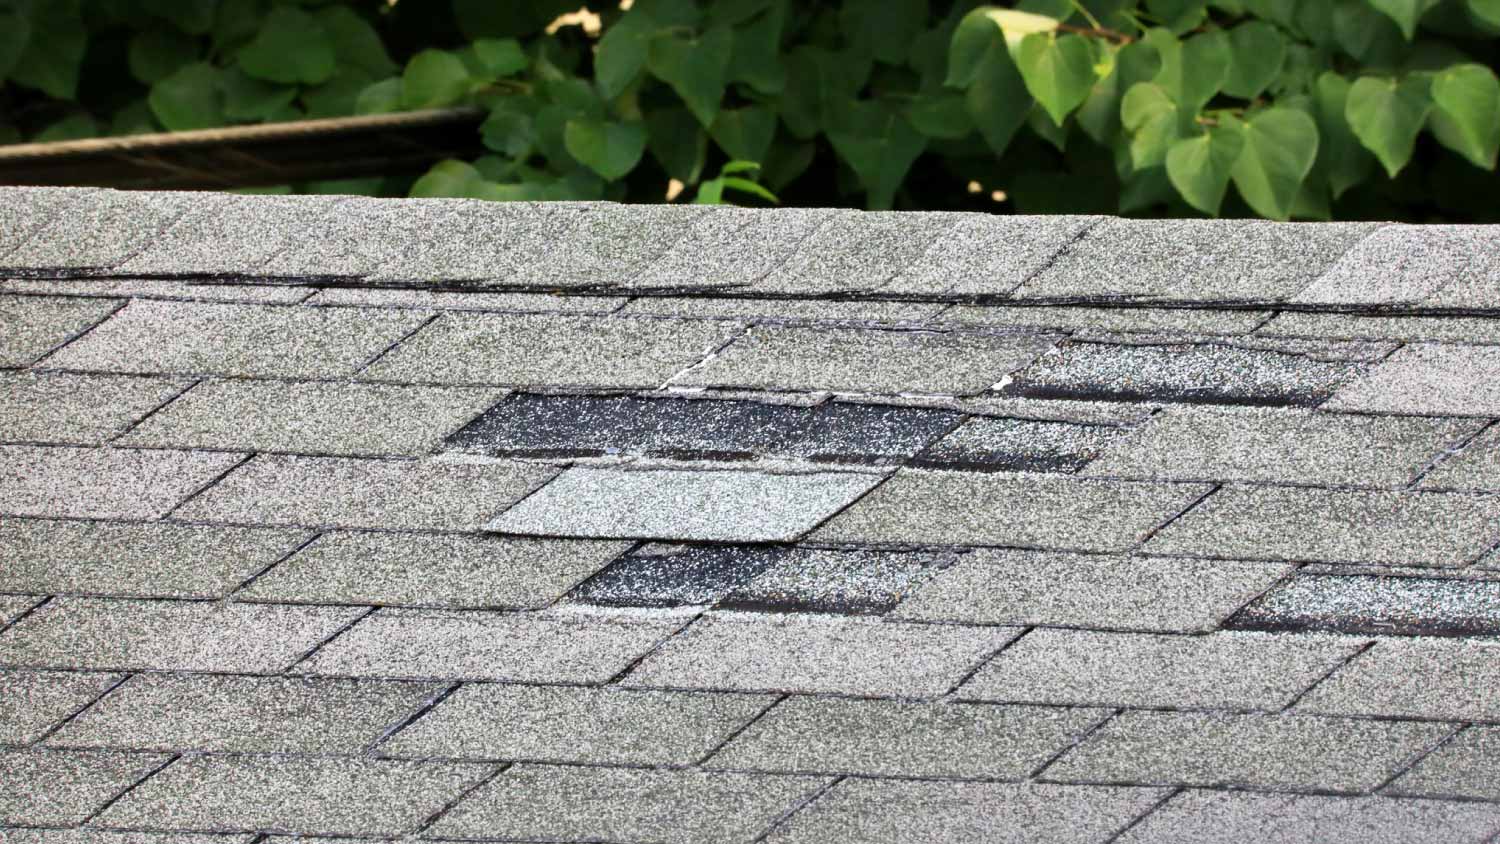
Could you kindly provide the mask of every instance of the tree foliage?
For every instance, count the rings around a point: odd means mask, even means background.
[[[790,204],[1162,214],[1255,215],[1273,219],[1385,218],[1498,220],[1500,0],[1027,0],[990,6],[969,0],[633,0],[588,0],[599,29],[590,32],[575,0],[0,0],[0,142],[37,141],[475,104],[489,112],[479,132],[488,154],[470,162],[445,161],[424,174],[299,188],[486,198],[663,201],[672,180],[689,189],[681,198],[767,200],[770,188]]]

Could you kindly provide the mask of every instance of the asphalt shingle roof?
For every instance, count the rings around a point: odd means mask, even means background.
[[[0,190],[0,844],[261,844],[293,836],[365,839],[613,842],[1500,842],[1500,232],[1486,227],[998,216],[5,189]]]

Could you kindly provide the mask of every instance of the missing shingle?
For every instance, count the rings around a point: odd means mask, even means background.
[[[1016,471],[1073,473],[1085,466],[1128,429],[1118,426],[1094,425],[1001,418],[973,418],[920,454],[915,461],[924,466],[992,471]]]
[[[1330,631],[1357,634],[1420,636],[1463,636],[1500,634],[1500,581],[1366,575],[1300,575],[1264,595],[1235,614],[1225,626],[1232,629],[1274,631]]]
[[[740,584],[759,574],[774,562],[773,552],[767,549],[727,547],[681,547],[654,545],[618,559],[577,588],[572,597],[589,603],[608,606],[664,607],[713,604]]]

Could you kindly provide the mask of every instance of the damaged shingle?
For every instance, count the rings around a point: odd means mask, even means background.
[[[1238,612],[1226,625],[1233,628],[1289,631],[1316,630],[1366,634],[1405,635],[1500,635],[1500,582],[1453,579],[1403,577],[1314,575],[1296,577],[1266,594]]]
[[[1126,431],[1120,427],[998,418],[976,418],[970,420],[922,453],[918,462],[935,467],[980,469],[997,471],[1074,472],[1093,462],[1103,449]]]

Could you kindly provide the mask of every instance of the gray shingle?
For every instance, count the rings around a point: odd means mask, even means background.
[[[1356,244],[1330,269],[1289,301],[1300,304],[1337,305],[1374,304],[1423,304],[1453,307],[1476,307],[1500,305],[1500,298],[1475,293],[1500,281],[1500,237],[1491,227],[1438,225],[1386,225]]]
[[[1243,609],[1231,621],[1231,626],[1242,629],[1283,630],[1320,630],[1350,633],[1412,635],[1500,635],[1500,581],[1474,581],[1458,579],[1353,575],[1302,574],[1275,588]]]
[[[978,417],[969,420],[923,452],[919,459],[924,464],[939,466],[947,465],[998,471],[1073,472],[1087,465],[1124,432],[1119,426],[1083,425],[1060,422]]]
[[[1146,424],[1106,448],[1104,454],[1085,468],[1082,474],[1182,480],[1204,479],[1401,487],[1411,481],[1433,458],[1477,429],[1474,423],[1460,420],[1339,415],[1287,409],[1245,408],[1169,407]]]
[[[1162,789],[1032,784],[998,784],[847,779],[779,826],[767,840],[776,844],[818,844],[835,840],[871,844],[966,844],[981,841],[997,844],[1093,844],[1104,841],[1165,795]]]
[[[677,244],[695,221],[724,211],[720,208],[688,205],[637,205],[626,211],[609,203],[594,203],[577,206],[577,212],[567,214],[566,224],[528,232],[529,243],[524,240],[516,246],[536,257],[497,279],[493,283],[552,289],[633,287],[637,276]],[[557,249],[559,243],[567,243],[567,249]]]
[[[255,837],[249,834],[238,835],[110,831],[88,828],[63,829],[13,828],[0,830],[0,844],[248,844]]]
[[[721,602],[721,606],[779,611],[830,612],[848,614],[880,614],[889,611],[908,593],[934,572],[953,563],[957,555],[951,552],[889,552],[860,550],[846,551],[795,548],[773,550],[774,562],[735,587]]]
[[[44,227],[67,207],[83,199],[88,192],[76,189],[51,187],[6,187],[0,202],[0,260],[0,264],[8,268],[11,264],[4,260],[8,253],[27,242],[32,235]]]
[[[1208,636],[1181,636],[1035,629],[987,664],[956,693],[962,699],[1073,705],[1110,705],[1140,707],[1180,707],[1271,710],[1287,705],[1358,649],[1358,640],[1324,636],[1283,636],[1255,633],[1219,633]]]
[[[0,296],[0,366],[26,367],[54,349],[102,320],[118,307],[120,301],[111,299],[101,300],[20,296]]]
[[[1150,529],[1183,510],[1210,488],[1195,484],[1160,484],[1086,480],[1040,475],[980,475],[956,472],[902,470],[880,487],[837,516],[813,535],[815,541],[907,545],[949,544],[1034,546],[1082,550],[1126,550],[1140,540]]]
[[[1453,726],[1444,724],[1325,718],[1296,715],[1233,715],[1206,713],[1132,711],[1119,714],[1048,768],[1043,775],[1048,780],[1368,792],[1384,783],[1413,758],[1452,732]]]
[[[1159,405],[1136,402],[1087,401],[1070,399],[1059,400],[1037,399],[987,395],[954,401],[954,405],[976,415],[1045,421],[1056,421],[1089,424],[1125,426],[1138,424],[1148,419],[1159,409]]]
[[[949,570],[937,574],[897,607],[894,616],[914,620],[1023,625],[1047,625],[1173,632],[1209,631],[1290,570],[1289,566],[1268,563],[1138,558],[1132,557],[983,549],[973,552]]]
[[[670,316],[703,319],[753,319],[773,322],[878,323],[920,322],[933,317],[949,306],[938,302],[853,301],[807,300],[764,298],[722,298],[644,296],[632,300],[619,312],[623,315],[636,316],[641,315]]]
[[[431,452],[443,439],[503,396],[500,391],[484,388],[407,387],[367,384],[203,381],[120,440],[121,444],[134,446],[204,448],[345,455],[422,455]]]
[[[288,667],[306,652],[356,618],[361,610],[329,607],[303,607],[75,598],[59,598],[29,615],[0,637],[0,665],[61,668],[276,673]]]
[[[439,231],[451,218],[452,211],[461,203],[450,200],[423,200],[403,202],[357,197],[325,204],[312,229],[318,237],[302,239],[272,258],[260,271],[269,277],[322,278],[361,276],[376,272],[400,258],[404,249],[420,239],[423,227],[432,226]]]
[[[1325,405],[1325,409],[1335,410],[1429,415],[1500,416],[1500,347],[1428,343],[1404,346],[1365,377],[1340,389]]]
[[[12,515],[155,519],[163,516],[187,498],[244,459],[242,454],[158,450],[144,451],[65,447],[0,446],[0,511]]]
[[[838,215],[834,209],[790,209],[771,211],[753,209],[726,208],[694,218],[687,226],[681,238],[631,280],[631,288],[699,289],[749,286],[787,260],[818,227]]]
[[[650,841],[668,844],[749,842],[824,783],[819,778],[682,771],[559,767],[518,764],[491,781],[438,821],[428,834],[436,838],[498,837],[511,839],[589,841]]]
[[[32,609],[43,598],[32,596],[22,596],[0,595],[0,629],[6,626],[26,612]]]
[[[793,327],[755,327],[703,364],[676,377],[674,383],[681,385],[785,390],[824,390],[876,394],[920,393],[957,395],[979,393],[1002,379],[1007,373],[1024,366],[1050,346],[1050,338],[1024,335],[1004,336],[945,332]]]
[[[416,327],[427,317],[422,312],[381,309],[331,309],[137,300],[91,332],[49,359],[49,366],[113,372],[179,373],[259,377],[345,377]]]
[[[190,520],[399,529],[474,530],[495,513],[541,484],[556,471],[544,466],[513,463],[468,464],[455,462],[386,460],[263,455],[253,459],[183,508],[177,515]]]
[[[96,698],[121,678],[117,675],[72,672],[0,671],[0,744],[24,745],[38,740],[51,728],[63,721]]]
[[[1146,552],[1260,559],[1328,561],[1417,566],[1462,566],[1500,539],[1500,497],[1453,493],[1372,492],[1227,486],[1155,535],[1145,546]]]
[[[1101,221],[1099,217],[1067,216],[1003,216],[980,214],[964,214],[929,244],[921,256],[906,266],[894,268],[899,272],[879,292],[887,294],[974,296],[1005,296],[1042,269],[1087,230]]]
[[[1389,786],[1387,791],[1393,794],[1432,797],[1461,797],[1500,801],[1500,728],[1469,727],[1423,759]]]
[[[1297,706],[1307,712],[1341,715],[1364,715],[1480,721],[1500,721],[1500,698],[1493,693],[1500,684],[1500,640],[1485,638],[1464,639],[1416,638],[1383,640],[1312,690]]]
[[[1015,292],[1015,298],[1141,299],[1175,301],[1277,301],[1293,295],[1313,281],[1343,253],[1376,227],[1371,224],[1287,224],[1241,220],[1139,220],[1112,218],[1092,229],[1037,276]]]
[[[1500,343],[1500,321],[1493,318],[1446,316],[1387,316],[1354,314],[1282,312],[1259,331],[1257,335],[1321,338],[1355,338],[1409,341],[1428,340],[1447,340],[1465,342]]]
[[[487,679],[523,682],[599,684],[606,682],[683,625],[684,619],[664,616],[600,615],[577,613],[474,613],[393,610],[380,612],[358,624],[319,651],[301,670],[314,675],[449,679]]]
[[[646,658],[623,682],[631,686],[846,694],[893,697],[929,697],[943,694],[977,663],[1015,637],[1017,629],[993,627],[976,628],[895,623],[851,617],[792,614],[710,613]]]
[[[0,282],[0,291],[76,297],[121,297],[151,299],[170,299],[233,303],[294,304],[303,301],[313,294],[313,288],[286,284],[255,284],[247,282],[207,283],[194,280],[176,280],[141,278],[117,279],[87,278],[62,279],[19,279]]]
[[[77,275],[80,271],[102,271],[117,266],[155,241],[190,208],[218,205],[227,201],[222,194],[175,192],[94,191],[72,203],[65,213],[55,215],[22,245],[4,258],[4,264],[9,270],[45,274]]]
[[[0,824],[51,826],[71,826],[79,824],[167,759],[164,755],[90,751],[30,750],[26,751],[0,752]]]
[[[186,385],[166,379],[134,377],[17,372],[0,374],[0,435],[10,442],[41,442],[92,445],[103,442],[169,399]]]
[[[248,600],[307,603],[338,603],[459,608],[540,608],[549,605],[630,547],[617,542],[336,532],[322,537],[254,582],[240,597]]]
[[[1025,779],[1109,714],[1108,710],[827,699],[797,696],[777,706],[736,737],[707,763],[710,768],[802,773],[847,773],[869,775],[957,778]]]
[[[499,315],[448,312],[369,368],[365,374],[368,378],[420,383],[572,386],[577,387],[657,387],[742,331],[738,324],[718,321],[693,321],[545,315]]]
[[[532,535],[614,538],[623,537],[750,542],[795,540],[883,480],[881,475],[843,473],[786,474],[689,470],[620,470],[573,467],[490,522],[485,530]]]
[[[386,259],[368,265],[366,276],[379,282],[467,282],[502,279],[532,262],[567,231],[568,223],[579,215],[578,205],[546,205],[534,203],[434,199],[398,203],[381,203],[389,208],[374,209],[371,203],[358,203],[347,209],[351,213],[374,210],[371,219],[393,224],[399,232],[410,233],[393,244],[396,250]]]
[[[1441,463],[1429,474],[1423,478],[1420,486],[1428,488],[1477,489],[1500,491],[1500,425],[1489,430],[1466,445],[1459,454]]]
[[[1166,309],[1132,308],[960,305],[942,313],[942,321],[970,325],[1026,327],[1036,329],[1130,332],[1178,332],[1199,335],[1241,335],[1249,333],[1271,316],[1272,312],[1267,310],[1221,310],[1190,308]]]
[[[918,260],[931,244],[964,217],[950,213],[910,213],[843,210],[837,212],[801,243],[785,262],[777,265],[750,288],[757,293],[821,294],[880,289],[893,280],[898,273]]]
[[[1316,406],[1364,370],[1360,363],[1317,361],[1307,356],[1280,351],[1243,348],[1217,343],[1164,342],[1120,345],[1096,342],[1067,342],[1056,347],[1005,381],[1001,395],[1032,398],[1178,401],[1195,403]]]
[[[191,203],[185,214],[161,234],[148,242],[140,252],[118,266],[114,272],[122,275],[179,276],[254,275],[273,257],[315,231],[316,222],[336,199],[301,196],[253,196],[217,195],[211,200],[201,197]]]
[[[89,594],[148,597],[219,598],[299,545],[309,537],[305,532],[255,528],[210,528],[169,524],[128,524],[42,520],[0,519],[0,557],[7,561],[0,569],[0,589],[42,593]]]
[[[634,765],[688,765],[698,760],[751,720],[774,700],[771,696],[481,684],[462,687],[433,710],[380,747],[380,752],[396,757],[494,759]]]
[[[334,287],[321,290],[305,303],[310,306],[361,306],[423,309],[553,313],[606,314],[616,310],[628,300],[624,297],[582,296],[536,293],[483,292],[467,290],[460,292],[419,289],[399,289],[368,287]]]
[[[651,544],[619,558],[580,586],[572,593],[575,599],[602,606],[664,607],[713,604],[781,558],[784,549],[760,546],[684,545]]]
[[[359,753],[443,688],[432,684],[297,678],[144,675],[137,674],[47,740],[49,746],[105,747],[172,750],[299,753]]]
[[[392,836],[415,831],[422,823],[490,772],[492,766],[349,758],[254,756],[196,756],[180,759],[111,806],[96,822],[104,827],[150,827],[207,831],[236,830],[315,834]]]
[[[1459,844],[1484,844],[1500,825],[1500,809],[1485,805],[1367,797],[1344,797],[1189,790],[1176,796],[1118,839],[1123,844],[1238,844],[1245,841],[1275,841],[1279,844],[1425,844],[1437,840]]]

